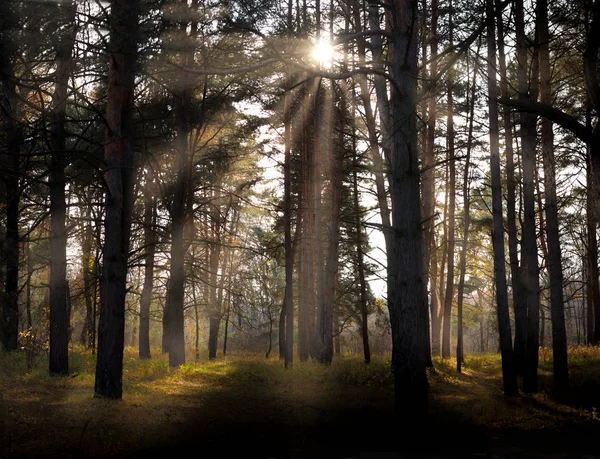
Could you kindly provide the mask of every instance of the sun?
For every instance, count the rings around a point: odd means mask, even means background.
[[[311,57],[317,62],[327,67],[330,67],[334,56],[334,49],[332,44],[325,40],[321,39],[317,42],[316,42],[311,53]]]

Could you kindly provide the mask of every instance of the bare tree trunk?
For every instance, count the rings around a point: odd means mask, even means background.
[[[479,69],[479,60],[475,58],[475,63],[473,71],[473,81],[471,89],[469,104],[469,122],[463,184],[463,244],[461,249],[460,262],[460,273],[457,296],[457,312],[458,316],[457,333],[457,348],[456,352],[457,368],[457,372],[460,374],[464,360],[463,337],[463,303],[466,269],[466,257],[467,253],[470,223],[470,161],[473,137],[473,130],[474,112],[476,93],[476,82]]]
[[[497,95],[496,64],[495,29],[493,18],[494,14],[494,5],[493,0],[486,0],[486,11],[488,20],[487,31],[487,65],[489,108],[490,134],[491,171],[492,191],[493,223],[492,239],[494,256],[494,269],[497,305],[498,326],[500,338],[500,347],[502,359],[503,389],[506,396],[518,395],[518,389],[516,375],[514,368],[506,277],[504,245],[504,234],[502,210],[502,198],[499,147],[499,133]]]
[[[301,229],[299,275],[298,352],[300,361],[306,361],[311,353],[311,348],[314,335],[314,318],[316,302],[315,285],[315,254],[314,250],[315,238],[315,231],[314,208],[315,200],[314,171],[315,163],[310,141],[311,135],[311,125],[309,121],[310,107],[310,95],[316,85],[314,79],[303,88],[302,103],[303,122],[302,127],[302,153],[301,168],[302,184],[300,201]]]
[[[22,140],[22,134],[19,124],[20,103],[18,99],[13,66],[13,60],[15,52],[15,46],[9,37],[15,32],[16,20],[11,11],[10,2],[3,2],[0,6],[0,13],[3,19],[0,24],[2,28],[0,32],[3,36],[0,48],[0,77],[4,92],[1,109],[5,119],[4,130],[6,149],[2,173],[5,187],[6,201],[6,229],[4,245],[5,269],[4,300],[0,313],[0,337],[4,350],[10,352],[18,349],[19,313],[18,301],[19,251],[20,238],[19,233],[19,204],[20,200],[19,179],[20,148]]]
[[[422,191],[423,247],[423,260],[424,280],[425,287],[430,282],[432,299],[431,306],[431,317],[432,327],[431,350],[433,354],[440,355],[441,350],[439,329],[441,329],[441,321],[438,325],[439,308],[437,302],[433,301],[433,289],[436,281],[429,277],[431,256],[431,251],[433,244],[433,227],[435,207],[435,133],[437,114],[437,88],[438,58],[438,38],[437,34],[438,16],[438,0],[432,0],[431,4],[430,55],[431,66],[429,71],[432,96],[428,99],[428,114],[426,128],[427,141],[425,146],[421,187]],[[427,288],[424,292],[427,302]]]
[[[556,190],[553,125],[552,121],[546,118],[542,118],[542,150],[544,169],[544,181],[547,241],[548,247],[548,257],[547,264],[550,280],[550,291],[553,356],[553,375],[554,389],[558,391],[564,391],[568,389],[569,383],[567,351],[567,342],[564,313],[563,279]],[[548,105],[552,103],[551,73],[549,51],[548,8],[547,0],[538,0],[536,6],[536,18],[538,33],[541,102]]]
[[[95,261],[92,255],[92,232],[91,221],[88,220],[83,223],[82,237],[81,242],[81,257],[83,284],[84,292],[83,292],[86,311],[86,315],[81,335],[80,342],[90,348],[92,347],[94,331],[94,289],[95,283],[92,278],[95,268]],[[89,211],[85,209],[86,205],[84,205],[84,214],[86,219],[90,219]]]
[[[423,327],[426,319],[423,292],[421,211],[420,198],[416,119],[417,65],[417,0],[395,0],[389,4],[392,23],[391,75],[395,82],[391,89],[393,127],[391,140],[390,191],[392,206],[392,245],[387,257],[387,270],[388,306],[390,314],[393,346],[392,363],[394,371],[395,399],[397,413],[414,427],[427,413],[428,384],[426,369]]]
[[[151,359],[150,338],[150,310],[154,279],[154,273],[156,242],[155,228],[156,220],[156,204],[152,192],[154,179],[152,170],[149,166],[146,173],[146,183],[143,189],[144,199],[144,244],[146,252],[145,256],[144,279],[143,287],[140,299],[139,340],[139,355],[140,359]]]
[[[510,108],[504,104],[502,113],[505,143],[507,190],[507,227],[513,304],[515,323],[514,356],[515,369],[518,374],[523,374],[524,368],[527,327],[527,308],[523,290],[521,270],[519,265],[516,217],[516,183],[514,173],[513,128],[511,119]],[[504,46],[504,26],[500,9],[500,0],[495,0],[497,10],[498,40],[498,51],[500,71],[500,81],[501,97],[508,98],[508,84]]]
[[[329,231],[329,244],[327,248],[327,255],[323,283],[323,289],[322,302],[319,309],[320,314],[318,324],[318,329],[320,345],[319,359],[321,363],[330,364],[333,357],[333,310],[335,295],[335,288],[337,279],[340,230],[340,213],[343,178],[342,174],[343,162],[346,100],[345,96],[347,89],[342,83],[338,116],[339,120],[337,145],[329,141],[329,168],[331,195],[331,217]],[[329,115],[325,121],[329,126],[333,126],[333,105],[336,98],[331,87],[326,103],[329,108]]]
[[[133,197],[134,158],[133,151],[134,128],[133,123],[133,106],[135,63],[137,52],[138,0],[113,0],[111,3],[108,88],[106,120],[105,159],[107,170],[105,177],[108,188],[106,203],[105,236],[98,344],[94,397],[122,399],[122,383],[126,284]]]
[[[284,101],[284,216],[284,239],[285,261],[285,286],[284,305],[286,326],[285,327],[285,368],[291,368],[293,364],[293,349],[294,315],[293,292],[293,271],[294,255],[292,249],[291,217],[292,207],[291,201],[292,197],[291,192],[291,144],[292,140],[291,135],[291,80],[290,69],[287,69],[286,82],[287,89]],[[287,26],[288,30],[288,39],[292,34],[292,0],[288,0]]]
[[[526,356],[523,386],[524,392],[536,392],[538,388],[537,376],[539,339],[539,268],[537,258],[536,227],[535,216],[535,195],[534,174],[536,166],[535,150],[536,138],[536,116],[529,113],[521,112],[521,141],[522,147],[524,226],[522,241],[522,258],[524,266],[524,282],[527,301],[527,337]],[[528,88],[528,73],[529,69],[527,56],[528,46],[525,31],[523,1],[517,0],[515,4],[515,18],[517,42],[518,77],[519,100],[533,101],[537,99],[537,82],[536,59],[532,60],[531,70],[531,88]]]
[[[34,271],[34,265],[31,250],[30,244],[29,240],[26,244],[27,271],[26,290],[26,309],[27,327],[27,331],[32,329],[31,299],[32,297],[31,293],[31,282]]]
[[[360,288],[361,332],[362,336],[364,360],[366,364],[370,364],[371,356],[369,343],[368,322],[367,294],[364,267],[363,243],[362,239],[363,233],[361,222],[361,218],[359,201],[358,178],[357,170],[358,166],[358,159],[356,156],[356,141],[354,138],[353,145],[354,154],[353,183],[354,214],[354,219],[356,235],[356,245],[358,265],[357,266]]]
[[[454,259],[455,241],[456,175],[455,153],[454,142],[454,126],[453,81],[452,72],[449,71],[447,81],[448,99],[447,128],[447,155],[449,172],[448,193],[449,197],[448,212],[448,228],[447,261],[448,265],[445,296],[444,303],[444,317],[442,347],[442,358],[449,358],[451,355],[451,327],[452,307],[454,295],[454,271],[455,263]],[[450,13],[449,22],[449,32],[450,46],[453,46],[453,34],[452,13]],[[450,4],[450,11],[453,9]]]
[[[66,137],[65,126],[68,91],[68,80],[70,76],[73,62],[72,54],[76,32],[75,23],[76,8],[72,3],[64,6],[63,12],[65,24],[69,24],[67,33],[61,38],[56,50],[57,68],[55,74],[55,87],[51,104],[50,121],[51,166],[49,183],[51,228],[50,233],[50,284],[49,288],[50,320],[49,370],[51,374],[68,375],[69,370],[68,359],[68,350],[69,318],[67,311],[66,249],[67,242],[66,221],[65,177],[66,159]]]
[[[592,182],[593,182],[593,174],[589,150],[588,149],[587,168],[587,209],[586,213],[588,246],[587,244],[587,261],[588,271],[587,284],[588,288],[587,313],[587,317],[588,331],[587,329],[588,344],[600,344],[600,327],[598,322],[600,321],[600,291],[598,263],[598,255],[597,220],[593,202],[594,198]]]

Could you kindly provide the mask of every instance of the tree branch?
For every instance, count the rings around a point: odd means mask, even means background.
[[[498,98],[499,103],[513,108],[521,112],[525,112],[535,114],[546,118],[558,124],[572,133],[586,144],[591,147],[597,142],[594,132],[581,123],[574,117],[560,110],[548,105],[528,100],[518,100],[506,98]]]

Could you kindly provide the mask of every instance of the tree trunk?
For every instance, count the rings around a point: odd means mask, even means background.
[[[544,170],[544,181],[546,224],[548,255],[547,265],[549,273],[553,354],[553,375],[554,389],[561,392],[567,390],[569,385],[567,350],[567,342],[564,313],[563,279],[556,190],[555,165],[553,146],[554,141],[552,121],[542,117],[542,151]],[[548,11],[547,0],[538,0],[536,6],[536,25],[538,32],[541,103],[552,104],[551,73],[549,51]]]
[[[100,319],[98,335],[98,349],[94,397],[122,399],[122,387],[125,305],[129,243],[133,202],[134,165],[133,144],[134,138],[133,105],[135,64],[137,51],[137,33],[139,0],[113,0],[111,4],[107,109],[106,116],[105,160],[107,169],[105,180],[107,185],[104,256],[103,261],[103,279],[101,289]]]
[[[84,222],[81,247],[81,257],[83,284],[84,292],[83,292],[86,311],[86,315],[81,335],[80,342],[90,348],[92,347],[94,331],[94,295],[95,283],[92,277],[95,269],[95,261],[92,255],[92,232],[91,221]],[[89,213],[84,218],[90,219]],[[84,204],[84,212],[90,212],[86,210]]]
[[[503,121],[505,144],[507,189],[506,195],[507,207],[507,226],[511,279],[513,306],[515,322],[514,355],[515,370],[522,375],[524,368],[527,327],[527,312],[525,299],[523,291],[521,271],[519,265],[517,229],[516,222],[516,183],[514,173],[513,129],[509,107],[504,104],[502,113]],[[498,35],[498,51],[500,71],[500,82],[501,96],[504,98],[508,97],[508,84],[504,46],[505,35],[502,14],[498,11],[497,15]],[[497,11],[500,10],[500,0],[495,0]]]
[[[49,368],[50,374],[68,375],[69,371],[68,353],[69,317],[67,313],[67,286],[66,271],[67,261],[66,257],[67,235],[66,227],[65,170],[67,165],[66,156],[66,134],[65,127],[68,92],[68,81],[72,72],[73,60],[72,56],[76,32],[75,22],[76,8],[73,3],[68,3],[63,6],[59,6],[68,29],[57,45],[56,56],[55,86],[51,104],[50,124],[51,167],[49,180],[51,225],[50,234],[50,284],[49,288],[50,324]]]
[[[423,325],[426,319],[422,285],[423,279],[421,246],[422,242],[418,155],[417,148],[416,104],[417,76],[417,2],[413,0],[395,0],[389,4],[392,23],[393,47],[391,51],[391,75],[395,82],[392,86],[391,99],[396,102],[391,106],[393,127],[391,140],[390,191],[392,206],[392,245],[387,257],[387,270],[388,306],[390,314],[393,347],[392,362],[394,372],[395,402],[397,412],[408,425],[414,427],[427,413],[428,384],[426,370]]]
[[[150,336],[150,308],[151,304],[154,279],[154,273],[156,242],[155,228],[156,220],[156,204],[153,195],[153,181],[154,179],[152,169],[148,167],[145,178],[146,182],[143,188],[144,200],[144,244],[146,252],[145,254],[144,281],[140,301],[139,338],[139,359],[151,359]]]
[[[319,359],[321,363],[330,364],[333,357],[333,313],[338,267],[338,259],[340,236],[340,214],[343,179],[342,171],[343,165],[346,94],[347,89],[343,83],[340,92],[340,107],[338,113],[337,131],[338,133],[337,146],[333,141],[329,142],[329,169],[331,196],[331,217],[329,231],[329,241],[324,276],[322,302],[320,308],[320,317],[318,330],[319,334],[320,348]],[[335,99],[332,87],[325,103],[329,108],[329,115],[325,121],[329,126],[333,126],[333,106]],[[327,137],[331,138],[332,131]]]
[[[523,384],[523,391],[528,392],[536,392],[538,388],[537,376],[539,345],[539,269],[537,257],[535,210],[535,195],[536,141],[536,116],[522,111],[520,115],[521,125],[522,162],[523,174],[523,199],[524,215],[522,245],[522,257],[524,268],[524,282],[527,306],[527,336],[526,355]],[[531,71],[531,87],[528,89],[528,75],[529,69],[527,55],[529,49],[525,32],[523,1],[517,0],[515,4],[515,18],[517,42],[518,78],[518,84],[519,100],[537,100],[537,64],[535,59],[532,60]]]
[[[210,274],[209,279],[209,325],[208,354],[210,360],[216,359],[218,346],[218,337],[222,312],[218,299],[217,282],[220,256],[221,252],[220,236],[221,234],[221,196],[219,195],[214,198],[214,204],[212,224],[212,238],[209,269]]]
[[[363,244],[363,232],[361,222],[361,214],[359,201],[358,178],[357,169],[359,165],[356,155],[356,141],[354,138],[353,145],[354,158],[353,179],[354,220],[356,235],[356,245],[358,266],[357,267],[359,279],[360,291],[361,332],[362,336],[364,360],[366,364],[370,364],[371,356],[369,343],[368,322],[367,293],[364,267]]]
[[[437,325],[439,310],[438,304],[433,301],[433,289],[436,281],[430,278],[430,272],[431,250],[433,246],[433,229],[435,206],[435,133],[437,114],[437,86],[438,60],[438,38],[437,34],[438,14],[438,0],[431,1],[430,58],[431,64],[429,72],[430,90],[432,95],[428,101],[428,114],[426,128],[427,139],[424,152],[422,179],[422,209],[423,231],[423,266],[424,276],[423,280],[425,287],[430,283],[431,303],[431,317],[432,327],[431,350],[433,354],[440,355],[440,336]],[[423,292],[428,304],[427,287]]]
[[[593,202],[594,198],[593,187],[593,173],[591,163],[591,156],[588,149],[587,168],[587,209],[586,213],[588,245],[587,257],[588,275],[587,281],[588,291],[588,301],[587,320],[588,328],[587,333],[588,339],[587,343],[595,345],[600,344],[600,327],[598,322],[600,319],[600,290],[598,262],[597,220]]]
[[[4,299],[0,313],[0,338],[5,351],[13,351],[18,349],[19,314],[18,299],[19,255],[19,204],[20,200],[19,179],[20,148],[22,140],[22,133],[19,125],[20,103],[17,97],[13,65],[14,45],[9,37],[15,32],[12,28],[16,26],[16,18],[12,15],[9,1],[0,6],[0,13],[3,19],[0,32],[3,36],[0,48],[0,76],[4,94],[1,108],[5,119],[4,125],[6,148],[6,154],[2,173],[5,187],[6,201],[6,229],[4,245],[5,269]]]
[[[452,73],[450,70],[448,74],[447,85],[448,94],[447,97],[448,104],[447,123],[447,156],[449,172],[449,177],[448,230],[447,257],[448,264],[444,305],[444,317],[442,347],[442,358],[449,358],[451,355],[451,329],[452,307],[454,295],[454,270],[455,264],[454,260],[455,242],[456,175],[456,171],[454,141],[454,127],[453,80]],[[453,36],[452,13],[450,13],[449,22],[450,46],[453,46]],[[450,11],[453,9],[450,4]]]
[[[458,317],[457,330],[457,348],[456,352],[457,368],[457,373],[461,372],[464,360],[463,337],[463,304],[466,269],[466,259],[468,244],[470,221],[470,161],[473,139],[473,131],[474,113],[476,93],[476,82],[479,69],[479,60],[476,58],[473,73],[473,82],[471,88],[469,107],[469,122],[463,183],[463,243],[460,256],[460,265],[459,269],[460,273],[457,296],[457,313]]]
[[[494,257],[494,272],[496,291],[498,326],[500,338],[500,347],[502,362],[503,388],[506,396],[518,395],[518,391],[516,375],[514,369],[511,332],[506,278],[504,244],[504,234],[502,210],[502,198],[500,164],[499,147],[499,134],[497,96],[496,63],[495,28],[493,20],[494,14],[494,5],[493,0],[486,0],[486,11],[488,20],[487,29],[487,67],[489,106],[492,199],[493,221],[493,231],[492,238]]]
[[[301,205],[301,231],[299,272],[298,351],[300,361],[306,361],[311,353],[311,347],[314,334],[314,313],[316,304],[315,283],[315,256],[314,247],[315,241],[314,206],[315,201],[314,172],[314,157],[311,146],[311,126],[309,121],[310,107],[310,95],[315,85],[314,79],[303,88],[302,101],[303,122],[301,129],[302,146],[301,161],[301,196],[299,201]]]
[[[285,289],[283,310],[285,310],[285,345],[284,362],[285,368],[291,368],[293,364],[294,322],[293,285],[293,271],[294,255],[292,249],[291,217],[292,207],[291,201],[292,197],[291,192],[291,144],[292,140],[291,133],[291,79],[290,70],[288,67],[286,78],[286,85],[287,89],[284,100],[284,207],[283,211],[284,229],[285,271]],[[288,32],[288,38],[291,38],[292,32],[292,0],[288,0],[287,24]]]

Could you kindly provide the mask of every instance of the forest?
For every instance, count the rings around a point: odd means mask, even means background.
[[[593,441],[600,431],[600,275],[598,265],[598,221],[600,217],[600,0],[53,0],[1,0],[0,5],[0,457],[132,457],[197,451],[262,458],[517,457],[600,457],[600,448]]]

